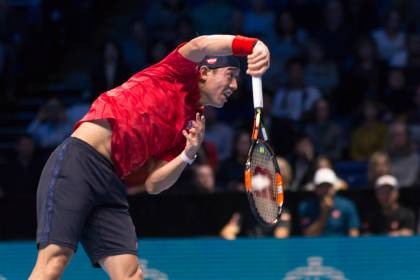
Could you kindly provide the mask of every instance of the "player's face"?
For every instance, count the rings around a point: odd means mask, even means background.
[[[219,108],[223,106],[228,100],[231,95],[237,90],[238,84],[237,80],[240,72],[239,68],[233,67],[223,67],[225,68],[211,69],[206,69],[200,72],[201,78],[200,88],[201,96],[200,102],[204,105],[207,105]]]

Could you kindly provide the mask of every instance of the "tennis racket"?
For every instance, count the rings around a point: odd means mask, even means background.
[[[281,212],[284,198],[283,189],[283,181],[274,151],[270,146],[268,142],[269,141],[266,129],[263,120],[263,109],[262,84],[261,77],[252,77],[253,100],[255,112],[252,134],[252,143],[249,150],[245,168],[245,186],[247,195],[252,211],[256,218],[261,224],[268,225],[273,225],[278,222]]]

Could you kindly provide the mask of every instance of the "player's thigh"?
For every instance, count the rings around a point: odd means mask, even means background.
[[[137,256],[130,254],[123,254],[119,255],[109,256],[103,258],[99,260],[101,266],[108,274],[110,278],[114,280],[121,279],[143,279],[143,275],[141,270]]]
[[[100,260],[106,257],[126,254],[133,255],[136,259],[137,253],[137,238],[134,225],[128,211],[128,204],[125,206],[121,205],[105,206],[99,206],[94,208],[87,221],[82,235],[81,242],[93,265],[97,267],[99,266],[99,260]]]

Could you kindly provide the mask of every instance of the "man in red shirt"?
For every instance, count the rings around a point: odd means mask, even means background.
[[[203,140],[205,127],[205,121],[201,111],[203,106],[222,107],[229,97],[237,88],[237,78],[239,74],[239,65],[236,56],[247,56],[248,67],[247,74],[254,76],[262,76],[269,68],[269,49],[258,39],[228,35],[211,35],[198,37],[180,46],[160,62],[137,73],[121,86],[104,93],[94,102],[85,117],[76,124],[73,134],[52,153],[44,169],[38,186],[37,201],[37,232],[38,258],[30,279],[59,279],[75,251],[80,240],[94,266],[101,266],[112,279],[143,279],[137,256],[137,240],[135,230],[128,209],[126,185],[141,185],[147,192],[156,194],[171,187],[177,180],[187,164],[191,164]]]

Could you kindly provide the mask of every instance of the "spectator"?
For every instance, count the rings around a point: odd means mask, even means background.
[[[294,57],[301,55],[303,46],[306,41],[306,33],[298,27],[289,11],[285,10],[277,14],[275,22],[275,35],[272,41],[270,50],[271,52],[271,66],[270,70],[267,74],[269,84],[265,83],[266,88],[268,86],[274,89],[278,84],[277,76],[281,78],[281,82],[284,82],[283,78],[284,76],[284,69],[287,61]]]
[[[373,188],[375,183],[378,178],[384,175],[388,175],[391,174],[391,168],[390,159],[388,154],[384,152],[379,151],[374,153],[373,153],[369,159],[368,166],[368,182],[369,188]]]
[[[102,93],[119,85],[126,81],[129,77],[130,72],[127,66],[124,64],[120,49],[116,42],[109,40],[104,43],[102,50],[102,55],[99,61],[92,71],[92,84],[94,95],[95,97]]]
[[[138,19],[134,19],[130,25],[130,36],[129,36],[123,40],[122,46],[124,62],[129,68],[131,73],[134,73],[145,67],[147,63],[146,50],[147,50],[148,38],[145,23]]]
[[[380,61],[375,43],[370,37],[361,37],[356,44],[355,56],[349,75],[344,75],[345,79],[341,89],[343,93],[338,101],[341,109],[344,113],[352,113],[355,108],[359,108],[361,105],[363,100],[367,98],[373,99],[377,98],[378,93],[381,92],[381,81],[385,79],[382,73],[384,72],[383,68],[385,68],[384,64]]]
[[[387,85],[382,96],[381,97],[381,101],[391,113],[392,118],[396,118],[401,115],[406,113],[406,109],[410,107],[410,101],[411,97],[408,90],[405,73],[402,69],[395,68],[389,70],[387,80]]]
[[[247,131],[241,131],[234,137],[233,148],[233,153],[231,157],[227,160],[221,163],[218,175],[218,180],[220,181],[220,185],[224,186],[225,190],[236,191],[244,191],[244,186],[243,182],[244,178],[244,167],[247,159],[249,148],[251,144],[250,135]]]
[[[206,107],[204,112],[206,119],[206,130],[205,141],[207,141],[215,144],[217,151],[217,156],[218,160],[222,161],[227,160],[231,156],[232,150],[232,145],[234,133],[232,128],[227,124],[223,122],[218,120],[218,112],[216,108],[210,107]]]
[[[275,18],[272,10],[267,7],[265,0],[250,0],[251,8],[245,12],[243,30],[245,34],[251,35],[260,38],[264,41],[271,42],[274,36],[274,22]]]
[[[289,237],[291,233],[292,221],[291,212],[287,209],[283,207],[282,213],[280,217],[277,225],[273,227],[264,227],[256,223],[255,218],[248,213],[243,213],[235,212],[230,219],[227,224],[224,225],[219,234],[221,238],[228,240],[232,240],[236,239],[239,234],[239,236],[256,237],[274,237],[280,239]]]
[[[376,43],[378,47],[379,53],[381,59],[388,62],[392,57],[394,55],[403,50],[405,46],[405,33],[401,29],[401,17],[398,11],[393,10],[387,15],[385,25],[372,33],[372,37]]]
[[[412,108],[409,111],[407,115],[407,121],[409,129],[409,133],[411,136],[416,145],[417,151],[420,152],[420,85],[416,85],[415,92],[410,103],[412,104]]]
[[[314,104],[312,111],[312,115],[308,124],[306,125],[305,130],[306,133],[311,139],[314,144],[316,151],[320,154],[326,155],[328,157],[334,160],[340,159],[343,153],[345,142],[341,128],[341,127],[334,122],[330,118],[330,106],[328,102],[324,99],[318,99]]]
[[[348,236],[355,237],[359,235],[359,217],[354,203],[347,199],[336,195],[336,192],[333,186],[336,182],[337,178],[335,174],[331,169],[325,168],[318,170],[314,177],[315,190],[317,198],[303,201],[299,205],[300,224],[302,229],[303,236]]]
[[[200,34],[213,34],[222,33],[226,28],[230,17],[232,12],[232,8],[228,1],[216,0],[209,0],[207,1],[201,1],[197,6],[192,9],[192,16],[194,24],[196,28],[196,32]]]
[[[308,136],[302,136],[297,141],[295,145],[294,152],[291,158],[290,162],[292,167],[294,171],[294,178],[289,189],[295,191],[303,189],[306,184],[312,180],[315,169],[315,152],[313,144]]]
[[[2,180],[1,184],[6,197],[11,196],[11,197],[26,196],[35,198],[36,190],[37,188],[36,183],[39,179],[43,167],[44,161],[40,155],[36,153],[35,145],[33,139],[28,135],[22,135],[16,140],[15,153],[14,157],[1,168],[2,173]]]
[[[338,70],[335,63],[325,59],[325,54],[324,50],[320,44],[317,41],[313,40],[306,45],[306,56],[308,61],[306,65],[305,72],[305,82],[308,84],[313,85],[319,88],[320,90],[328,95],[337,87],[339,81]]]
[[[285,190],[290,188],[293,178],[293,171],[291,166],[288,161],[284,158],[279,156],[277,156],[276,159],[282,175],[283,182],[283,186]]]
[[[343,5],[341,1],[335,0],[325,1],[324,14],[324,23],[320,30],[315,37],[320,41],[322,46],[325,51],[326,57],[329,60],[335,61],[341,67],[344,63],[346,58],[349,56],[352,37],[352,31],[346,24]]]
[[[361,124],[352,131],[351,138],[350,156],[352,160],[365,161],[376,151],[384,149],[384,141],[387,131],[386,125],[381,122],[377,119],[378,112],[378,108],[376,103],[370,100],[365,100],[362,108],[363,120]]]
[[[37,145],[38,145],[42,148],[48,149],[52,149],[70,135],[71,131],[72,125],[68,120],[66,116],[66,109],[59,99],[55,98],[51,98],[40,108],[36,117],[30,124],[26,131],[34,138]]]
[[[301,128],[300,125],[302,120],[306,118],[308,113],[317,99],[321,98],[321,94],[317,88],[305,84],[304,75],[304,70],[303,61],[299,59],[293,59],[288,62],[286,67],[287,71],[287,83],[285,87],[280,87],[275,94],[273,104],[271,111],[273,117],[271,126],[277,128],[272,130],[272,140],[278,154],[285,155],[289,155],[297,138]],[[287,134],[287,138],[283,136]]]
[[[193,173],[193,189],[192,191],[200,193],[211,193],[215,192],[216,187],[215,184],[215,177],[213,169],[210,165],[206,164],[197,164],[192,167]]]
[[[415,32],[408,34],[406,40],[405,44],[405,48],[401,50],[392,56],[389,63],[391,67],[412,68],[420,68],[420,35]]]
[[[285,119],[297,122],[301,120],[304,116],[312,107],[316,100],[318,100],[321,96],[320,91],[315,87],[310,86],[305,83],[304,76],[304,68],[303,61],[299,59],[291,59],[286,66],[287,72],[287,86],[279,88],[275,94],[272,111],[273,115],[278,118]]]
[[[420,162],[420,158],[416,151],[413,141],[409,137],[406,123],[400,121],[396,121],[390,125],[389,132],[386,141],[386,149],[390,157],[391,170],[392,174],[396,177],[399,183],[403,187],[410,187],[418,182]]]
[[[329,169],[334,170],[333,165],[330,159],[323,155],[321,155],[316,158],[315,163],[315,174],[317,170],[318,170],[326,168]],[[337,178],[334,184],[334,189],[337,191],[343,190],[347,190],[348,189],[348,185],[345,181],[338,177]],[[303,189],[307,191],[314,191],[316,186],[314,185],[313,178],[312,181],[311,181],[304,186]]]
[[[376,199],[379,205],[376,209],[370,211],[364,226],[367,234],[377,234],[393,236],[412,236],[415,232],[415,215],[413,211],[399,204],[399,193],[398,188],[400,187],[397,179],[390,175],[383,175],[376,180],[375,185],[375,193]]]

